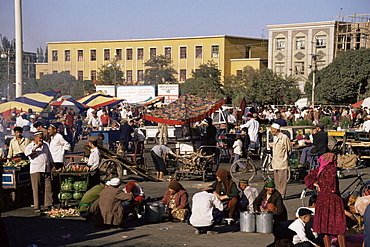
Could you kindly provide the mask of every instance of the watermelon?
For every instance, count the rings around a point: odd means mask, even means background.
[[[78,200],[80,200],[82,197],[83,196],[81,192],[74,192],[73,195],[73,199]]]
[[[69,200],[73,198],[71,197],[73,197],[71,193],[65,192],[61,192],[58,194],[58,198],[61,200]]]
[[[73,190],[73,184],[70,182],[63,182],[61,185],[61,190]]]

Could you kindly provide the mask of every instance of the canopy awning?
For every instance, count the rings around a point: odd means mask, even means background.
[[[102,91],[98,91],[83,97],[79,99],[77,99],[77,102],[84,104],[95,109],[102,107],[108,106],[109,107],[116,105],[123,101],[124,101],[124,99],[120,99],[109,95],[106,93]]]

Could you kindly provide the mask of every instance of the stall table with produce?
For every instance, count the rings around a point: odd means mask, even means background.
[[[2,183],[4,204],[5,211],[15,206],[19,206],[30,205],[32,201],[32,191],[29,170],[30,172],[30,165],[28,160],[12,159],[4,161],[3,168]]]
[[[76,206],[78,205],[81,199],[84,194],[88,189],[90,185],[89,183],[92,176],[97,173],[90,171],[90,167],[83,164],[70,164],[68,165],[57,170],[57,169],[53,168],[53,176],[59,176],[60,186],[60,191],[58,197],[61,203],[61,207]]]

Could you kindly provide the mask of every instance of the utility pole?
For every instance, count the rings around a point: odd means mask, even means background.
[[[313,63],[313,67],[312,82],[312,96],[311,100],[312,104],[312,108],[314,108],[315,100],[315,82],[316,78],[317,62],[317,56],[318,55],[314,54],[312,56]]]
[[[16,90],[15,97],[19,97],[22,96],[23,92],[22,88],[23,84],[23,65],[22,67],[23,59],[23,47],[22,26],[22,0],[14,0],[15,2],[15,32],[16,36],[15,40],[16,44],[16,56],[15,61],[16,67]]]

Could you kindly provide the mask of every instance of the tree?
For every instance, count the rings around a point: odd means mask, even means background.
[[[361,49],[359,50],[348,50],[342,53],[336,58],[326,67],[321,70],[316,72],[315,89],[315,100],[321,103],[344,104],[354,103],[367,96],[370,96],[370,49]],[[311,92],[312,84],[310,81],[306,86],[308,98],[311,98]],[[309,77],[312,78],[312,71]]]
[[[173,68],[171,59],[167,58],[163,55],[159,55],[145,62],[145,66],[149,67],[145,69],[144,78],[144,84],[150,85],[167,84],[176,83],[178,79],[174,78],[177,73],[175,69]]]
[[[207,64],[201,64],[198,69],[192,71],[192,78],[187,79],[184,84],[180,84],[180,90],[181,94],[189,93],[200,97],[219,98],[225,97],[222,89],[221,76],[221,71],[218,69],[217,64],[210,60]]]
[[[233,105],[238,106],[243,98],[245,98],[247,103],[257,103],[261,105],[268,104],[277,104],[275,105],[291,103],[297,100],[300,96],[300,92],[297,86],[296,78],[292,77],[282,77],[278,75],[271,70],[267,69],[258,70],[253,68],[250,65],[243,68],[242,76],[232,76],[225,78],[224,89],[226,95],[233,98]]]
[[[97,84],[100,85],[120,85],[124,84],[124,74],[121,68],[120,64],[118,64],[116,59],[113,59],[111,63],[102,65],[99,69],[98,71],[97,78],[98,79]]]

